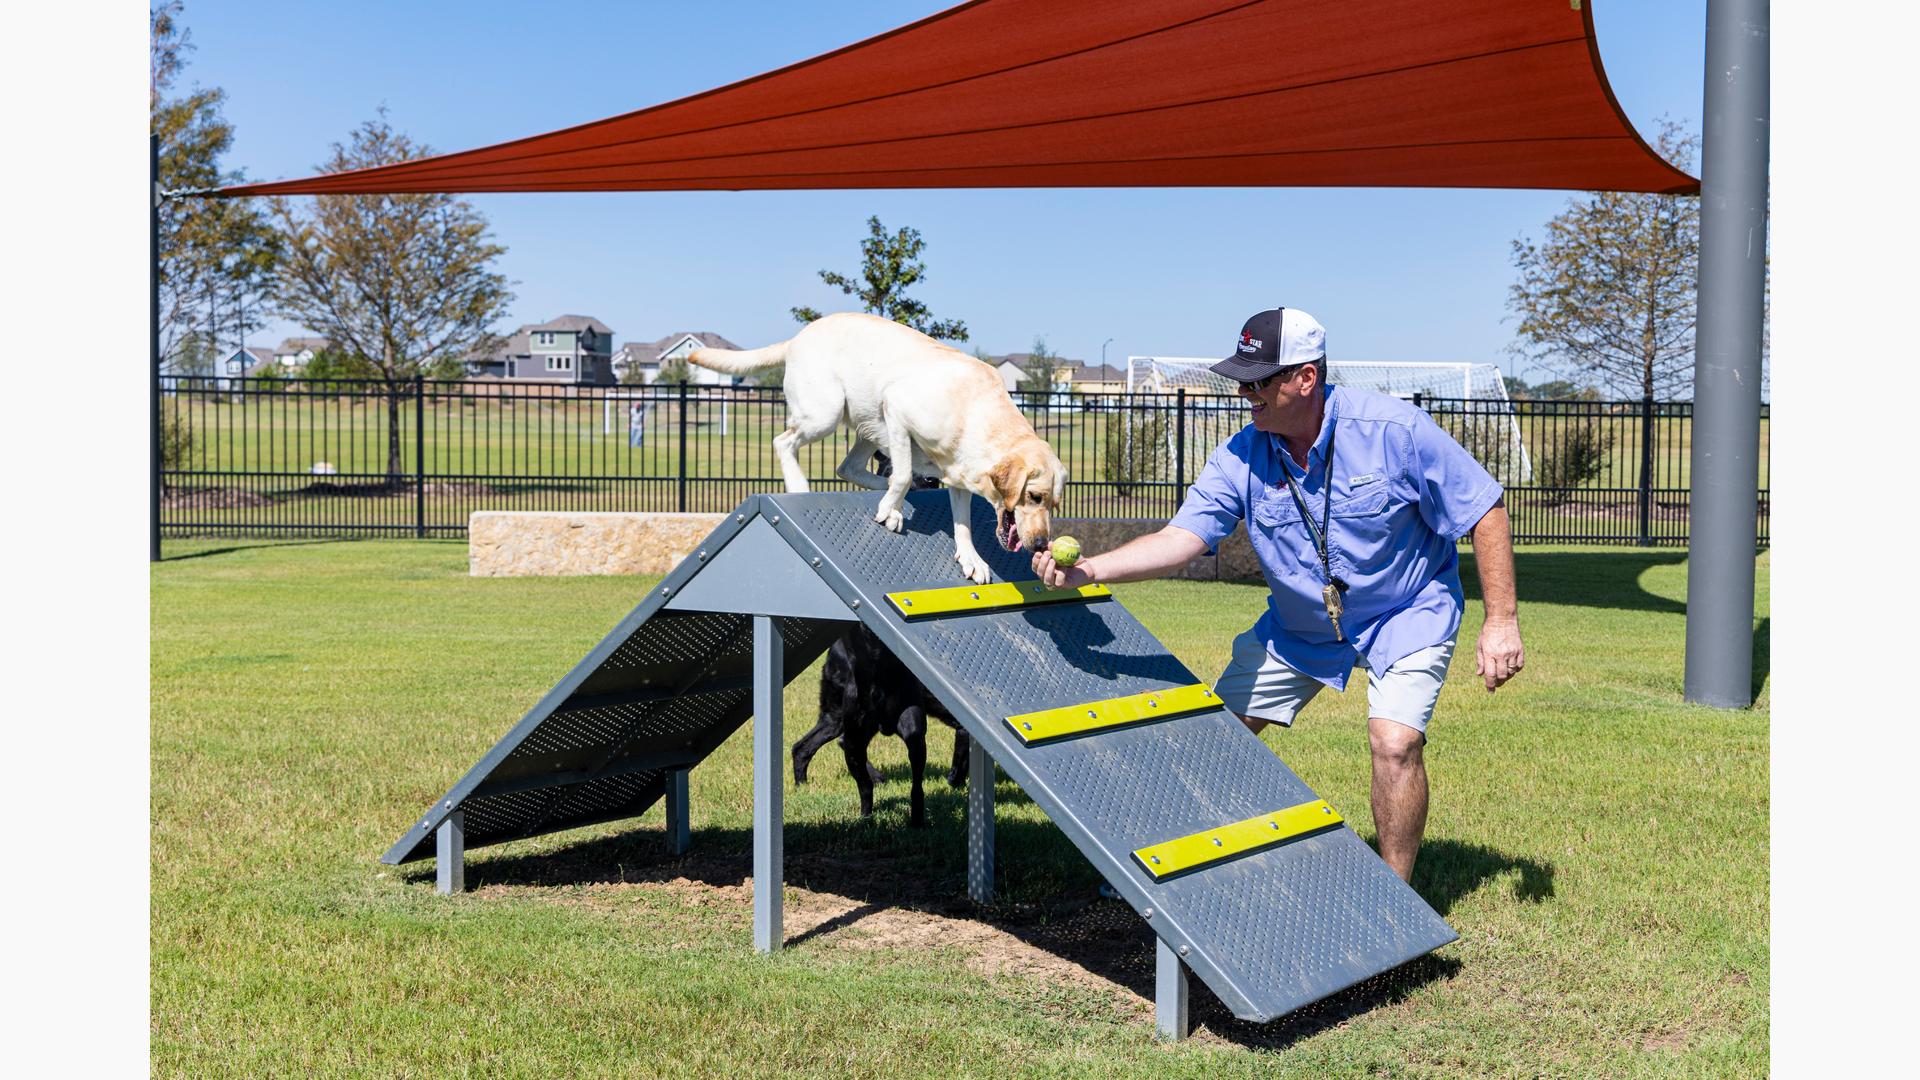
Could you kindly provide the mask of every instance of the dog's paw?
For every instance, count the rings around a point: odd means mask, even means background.
[[[991,578],[991,571],[987,563],[974,553],[962,551],[956,553],[955,558],[961,567],[963,575],[977,584],[988,584]]]
[[[899,510],[888,510],[876,515],[875,521],[882,524],[889,530],[896,533],[904,532],[904,516]]]

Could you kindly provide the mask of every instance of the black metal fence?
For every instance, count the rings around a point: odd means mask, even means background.
[[[464,536],[470,513],[483,510],[724,512],[750,493],[784,487],[770,445],[786,420],[779,390],[688,386],[584,387],[475,382],[167,378],[162,379],[164,490],[159,511],[164,535]],[[1495,402],[1430,398],[1416,401],[1504,482],[1518,542],[1685,543],[1691,403]],[[1214,447],[1248,422],[1238,397],[1180,393],[1015,395],[1023,411],[1068,467],[1066,517],[1167,517]],[[845,490],[833,470],[851,447],[848,433],[840,431],[800,452],[814,490]],[[1758,542],[1767,540],[1766,416],[1763,406]]]

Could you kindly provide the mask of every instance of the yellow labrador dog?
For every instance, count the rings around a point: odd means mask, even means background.
[[[857,442],[835,473],[860,487],[886,491],[874,519],[896,533],[904,529],[901,508],[915,475],[939,477],[950,491],[957,560],[965,576],[979,584],[989,581],[990,569],[975,551],[969,524],[969,493],[982,495],[1000,509],[995,539],[1008,551],[1044,550],[1050,541],[1050,516],[1060,505],[1067,477],[1065,467],[1013,404],[996,370],[905,325],[864,313],[839,313],[811,322],[789,341],[753,350],[698,349],[688,357],[692,363],[728,374],[739,374],[783,364],[788,425],[772,442],[789,493],[810,490],[797,456],[799,448],[830,435],[844,419],[853,428]],[[869,466],[876,449],[886,452],[894,464],[891,479],[880,478]]]

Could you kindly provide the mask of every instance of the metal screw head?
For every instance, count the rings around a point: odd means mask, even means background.
[[[1097,718],[1097,711],[1089,709],[1087,713],[1089,718]]]
[[[1030,731],[1032,730],[1032,726],[1030,722],[1023,722],[1022,725],[1023,729]]]
[[[1323,807],[1323,813],[1330,815],[1332,811],[1330,807]]]
[[[1148,704],[1150,708],[1157,708],[1158,703],[1156,699],[1148,699]]]
[[[771,523],[776,525],[781,521],[780,517],[776,515],[771,518]]]
[[[1183,944],[1177,950],[1178,955],[1184,957],[1190,954],[1190,947]]]
[[[1142,914],[1143,918],[1150,919],[1153,917],[1154,913],[1153,908],[1150,907],[1143,909]]]
[[[1150,857],[1151,862],[1157,865],[1162,861],[1159,856],[1155,855]]]
[[[1276,821],[1270,821],[1269,823],[1271,828],[1275,830],[1279,830],[1279,823]]]
[[[816,555],[815,557],[811,559],[811,566],[817,567],[821,565],[822,559]]]
[[[699,560],[703,561],[707,559],[708,555],[707,551],[700,551],[697,556]]]
[[[909,598],[902,598],[902,602],[904,606],[909,607],[913,606],[913,601]]]
[[[970,592],[970,597],[976,600],[980,599],[978,592]]]
[[[670,596],[673,590],[669,587],[663,587],[661,591],[663,596]]]
[[[1223,846],[1223,843],[1221,839],[1215,836],[1212,840],[1213,844],[1217,847]]]
[[[745,514],[739,514],[735,517],[737,522],[745,522]]]
[[[444,806],[449,809],[453,806],[452,800],[447,800],[444,802]]]
[[[861,607],[861,602],[858,598],[850,602],[850,607],[856,610]]]

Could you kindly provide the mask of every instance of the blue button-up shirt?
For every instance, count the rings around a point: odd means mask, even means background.
[[[1464,607],[1456,544],[1502,496],[1503,488],[1471,455],[1418,407],[1385,394],[1333,386],[1327,392],[1324,421],[1303,471],[1290,459],[1281,437],[1247,426],[1214,451],[1171,523],[1200,537],[1212,553],[1243,519],[1270,591],[1267,610],[1255,627],[1273,657],[1335,689],[1344,689],[1357,651],[1376,672],[1417,651],[1453,638]],[[1348,641],[1337,641],[1321,595],[1326,581],[1313,540],[1281,471],[1291,472],[1318,527],[1331,474],[1330,560],[1333,573],[1349,583],[1342,622]],[[1324,458],[1331,437],[1335,456],[1330,471]]]

